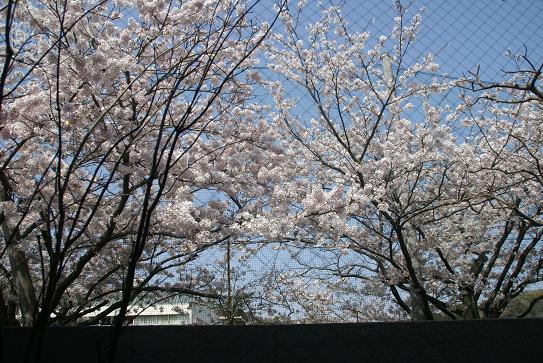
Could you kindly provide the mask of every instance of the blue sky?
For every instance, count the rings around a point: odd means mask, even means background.
[[[441,72],[448,73],[452,76],[460,76],[465,72],[480,65],[482,79],[495,81],[503,76],[502,69],[511,69],[515,65],[503,55],[508,49],[514,52],[522,51],[525,45],[528,51],[529,58],[540,64],[543,60],[543,0],[412,0],[407,15],[412,15],[420,9],[425,8],[419,37],[411,52],[412,57],[421,56],[429,52],[435,54],[435,60],[441,67]],[[303,25],[316,21],[322,9],[332,4],[342,5],[351,31],[360,31],[366,27],[375,36],[390,34],[396,12],[393,0],[328,0],[316,1],[308,0],[300,18]],[[273,16],[272,5],[277,0],[262,0],[254,12],[268,20]],[[403,0],[401,4],[406,5],[410,2]],[[292,1],[294,7],[298,1]]]

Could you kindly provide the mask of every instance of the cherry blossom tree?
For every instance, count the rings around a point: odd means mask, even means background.
[[[540,166],[542,141],[541,137],[542,95],[541,74],[543,63],[538,65],[530,60],[526,52],[519,54],[509,54],[517,69],[505,72],[507,80],[498,82],[482,82],[477,72],[469,72],[461,86],[466,89],[464,107],[466,126],[476,130],[472,136],[477,152],[483,154],[474,172],[479,182],[486,181],[483,185],[488,195],[492,195],[493,208],[505,211],[507,216],[502,223],[498,241],[481,255],[486,262],[482,274],[482,281],[488,284],[487,289],[477,293],[475,297],[481,300],[480,309],[486,317],[499,317],[511,301],[533,285],[541,282],[543,265],[541,239],[543,233],[541,221],[541,170]],[[536,294],[526,310],[519,315],[526,316],[542,296]]]
[[[261,107],[251,103],[251,85],[258,77],[250,70],[258,61],[253,54],[273,24],[257,23],[250,18],[253,5],[235,1],[101,1],[10,1],[2,9],[4,21],[2,51],[5,61],[1,77],[1,159],[0,182],[2,237],[2,311],[7,321],[15,321],[14,306],[18,308],[22,325],[34,325],[41,334],[49,324],[72,324],[90,312],[105,306],[104,315],[119,308],[116,324],[119,331],[129,304],[136,296],[148,293],[195,293],[198,282],[176,280],[176,269],[195,259],[202,250],[228,240],[236,223],[234,216],[225,212],[225,202],[220,198],[200,204],[195,202],[202,190],[216,189],[218,184],[234,198],[241,198],[224,173],[225,162],[221,156],[258,148]]]
[[[539,213],[540,186],[533,174],[541,145],[526,128],[524,118],[535,120],[541,116],[541,106],[531,82],[539,83],[537,66],[522,74],[531,80],[516,87],[507,82],[496,89],[503,95],[504,88],[517,92],[509,97],[515,108],[504,107],[487,94],[492,102],[475,109],[474,95],[465,94],[454,106],[439,103],[443,92],[457,92],[456,83],[438,78],[422,84],[415,76],[420,72],[437,73],[438,67],[429,53],[420,59],[411,57],[409,51],[416,37],[422,14],[417,12],[410,20],[403,6],[397,1],[397,15],[391,35],[374,38],[367,32],[350,33],[338,7],[324,10],[322,19],[308,27],[302,36],[295,15],[284,13],[285,33],[276,35],[268,49],[272,71],[284,78],[270,84],[277,109],[274,121],[291,141],[289,154],[296,155],[293,165],[296,177],[277,185],[270,198],[279,203],[261,215],[261,227],[268,237],[282,240],[305,269],[302,277],[318,272],[334,291],[358,292],[361,300],[370,291],[394,303],[413,319],[434,319],[438,313],[452,319],[466,318],[499,317],[510,300],[529,286],[541,280],[541,229],[533,215]],[[313,105],[314,112],[301,111],[296,99],[288,97],[285,88],[295,86]],[[338,296],[321,293],[321,307],[334,306]],[[308,257],[308,247],[319,252]]]
[[[541,69],[524,55],[517,57],[518,67],[504,82],[482,82],[475,71],[459,82],[439,77],[421,83],[419,73],[440,71],[431,54],[416,57],[411,54],[423,13],[410,16],[399,2],[391,34],[376,36],[365,31],[351,32],[338,7],[326,9],[321,20],[302,30],[296,19],[304,4],[289,13],[276,8],[285,26],[266,45],[270,78],[254,70],[264,56],[255,56],[273,25],[251,20],[252,4],[235,1],[21,1],[9,0],[2,9],[3,35],[0,52],[5,60],[0,79],[0,221],[2,225],[0,257],[0,318],[3,324],[34,325],[38,345],[47,325],[92,324],[111,312],[117,313],[114,337],[118,337],[128,306],[181,293],[216,299],[230,323],[242,309],[251,312],[253,320],[285,319],[312,322],[346,320],[494,318],[501,316],[510,301],[542,279],[541,137]],[[249,279],[242,276],[251,267],[250,259],[270,251],[277,253],[262,276]],[[197,259],[209,249],[223,249],[217,265],[202,266]],[[275,107],[255,103],[255,88],[268,86]],[[444,92],[460,96],[451,106],[441,102]],[[84,318],[93,311],[101,312],[90,321]],[[242,261],[227,268],[234,255]],[[113,361],[115,341],[107,357]]]

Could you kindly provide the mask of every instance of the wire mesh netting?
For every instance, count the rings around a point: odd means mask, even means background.
[[[539,103],[529,109],[540,116],[543,49],[543,0],[411,1],[354,0],[300,1],[250,0],[130,2],[119,0],[97,5],[80,17],[69,31],[63,28],[64,14],[41,26],[33,14],[59,14],[93,2],[68,1],[69,6],[53,6],[38,0],[23,10],[13,37],[19,69],[4,66],[2,85],[13,86],[0,110],[0,144],[3,229],[2,243],[12,228],[5,222],[8,211],[18,218],[16,230],[32,216],[26,233],[13,233],[31,258],[27,281],[37,280],[43,294],[28,304],[27,319],[40,312],[38,299],[51,299],[51,316],[63,323],[98,321],[110,325],[119,310],[106,298],[131,300],[125,286],[139,285],[126,315],[133,324],[230,324],[328,322],[408,319],[413,310],[409,305],[426,285],[426,311],[438,318],[464,318],[474,306],[492,318],[491,306],[503,316],[516,316],[505,306],[514,298],[518,310],[541,298],[543,263],[541,241],[543,235],[540,154],[543,148],[532,139],[517,148],[529,151],[517,159],[539,168],[530,190],[515,179],[499,196],[508,199],[509,187],[528,201],[524,212],[538,217],[533,219],[520,211],[521,200],[508,204],[494,196],[493,182],[470,195],[468,166],[461,170],[463,154],[449,164],[448,152],[475,135],[504,136],[499,124],[514,128],[520,111],[480,109],[468,122],[460,116],[469,106],[465,96],[475,94],[465,84],[492,84],[535,74],[531,85],[510,85],[509,90],[539,93]],[[9,294],[14,320],[18,286],[11,280],[6,242],[1,254],[1,288]],[[77,269],[61,291],[45,294],[51,268],[62,278],[70,268]],[[423,154],[415,167],[407,157],[394,181],[392,157],[403,160],[404,154]],[[399,219],[384,221],[388,198],[397,202]],[[39,123],[16,108],[25,108],[30,113],[39,103],[44,108]],[[462,268],[451,267],[438,242],[442,241]],[[4,28],[0,50],[10,58],[9,34]],[[184,12],[213,7],[217,12],[201,18]],[[490,258],[484,277],[469,285],[461,275],[479,275]],[[490,115],[498,124],[479,128],[478,120]],[[411,205],[416,188],[430,191]],[[485,146],[473,144],[473,155],[484,155]],[[34,194],[17,184],[15,180],[29,181]],[[47,179],[52,189],[47,196],[41,185]],[[16,128],[6,122],[7,115],[17,119]],[[63,165],[80,176],[63,175]],[[445,189],[467,191],[450,197]],[[35,150],[22,157],[33,140]],[[533,175],[524,169],[518,172],[501,174]],[[425,214],[422,226],[411,222]],[[491,223],[488,210],[499,210]],[[479,308],[474,298],[490,302]],[[515,149],[505,140],[504,153]],[[453,233],[458,246],[447,243]],[[177,18],[169,23],[170,7]],[[496,287],[482,286],[492,278]],[[483,227],[469,219],[477,215]],[[263,23],[274,24],[268,34]],[[528,259],[532,270],[521,268]],[[529,102],[512,98],[510,104]],[[110,60],[108,50],[120,58]],[[12,0],[1,11],[14,7]]]
[[[207,251],[200,261],[203,265],[217,264],[216,274],[223,276],[223,284],[231,284],[232,292],[239,300],[239,318],[249,323],[304,321],[358,321],[373,315],[367,311],[386,311],[391,306],[375,301],[371,295],[376,292],[365,293],[365,287],[359,285],[339,286],[329,286],[330,270],[314,261],[331,261],[323,249],[306,247],[303,251],[295,250],[294,262],[292,249],[280,244],[260,244],[257,238],[248,248],[246,243],[233,244],[230,282],[226,281],[226,262],[227,256],[225,247]],[[457,80],[469,75],[477,74],[484,82],[499,82],[506,78],[506,71],[515,70],[515,55],[523,54],[537,62],[543,59],[542,1],[463,1],[447,2],[413,0],[406,4],[406,19],[422,11],[422,22],[415,41],[409,51],[408,57],[410,61],[419,60],[430,52],[440,69],[434,72],[421,71],[414,76],[419,82],[430,84],[438,80]],[[290,9],[302,9],[296,16],[296,26],[302,34],[312,24],[318,21],[325,10],[331,6],[337,6],[346,20],[348,31],[354,34],[358,32],[370,32],[370,44],[381,35],[390,36],[397,13],[394,2],[375,0],[363,1],[347,0],[343,1],[310,1],[289,4]],[[296,100],[296,114],[309,119],[316,113],[311,96],[285,81],[285,93]],[[273,1],[261,1],[253,11],[259,20],[271,20],[276,13]],[[263,55],[259,69],[268,80],[277,80],[276,76],[267,71],[267,59]],[[311,302],[334,301],[335,306],[326,311],[310,306]],[[454,105],[458,100],[458,92],[444,94],[440,102]],[[272,100],[266,90],[257,90],[258,101],[269,104]],[[388,315],[390,319],[406,318],[392,309]],[[284,24],[278,22],[274,29],[275,34],[284,32]],[[212,198],[211,194],[202,193],[202,201]],[[295,291],[305,291],[304,296],[291,296]],[[384,49],[392,52],[392,45],[386,44]],[[287,281],[286,287],[281,281]],[[421,112],[416,117],[423,117]]]

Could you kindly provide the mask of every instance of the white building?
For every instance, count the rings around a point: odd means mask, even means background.
[[[129,308],[126,315],[126,319],[130,325],[211,325],[220,324],[219,317],[207,307],[195,300],[185,296],[179,296],[151,304],[145,301],[137,302]],[[100,320],[100,325],[110,325],[117,314],[119,310],[114,310]],[[104,311],[108,307],[103,307],[84,316],[88,319],[95,317]]]

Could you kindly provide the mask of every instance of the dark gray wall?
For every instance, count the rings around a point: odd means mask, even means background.
[[[521,320],[468,321],[349,324],[275,326],[202,326],[132,327],[127,328],[122,338],[118,356],[118,362],[321,362],[533,362],[543,362],[543,319],[527,319]],[[97,362],[99,352],[104,352],[109,334],[108,327],[90,327],[86,328],[51,328],[48,332],[42,362]],[[3,328],[2,335],[5,362],[21,362],[30,331],[26,328]]]

